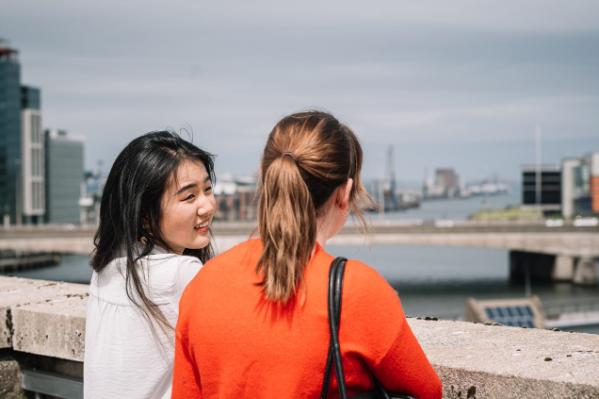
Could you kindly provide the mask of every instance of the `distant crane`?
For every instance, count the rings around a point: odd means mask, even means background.
[[[386,158],[386,177],[388,185],[388,192],[387,189],[383,198],[383,206],[385,210],[394,210],[398,209],[398,202],[396,192],[395,162],[394,159],[394,149],[393,145],[389,145],[387,149]]]

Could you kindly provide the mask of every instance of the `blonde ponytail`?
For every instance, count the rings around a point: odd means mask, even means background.
[[[263,177],[263,186],[258,206],[259,222],[259,228],[264,247],[263,253],[258,264],[258,270],[264,277],[263,283],[264,294],[268,300],[286,302],[295,294],[316,239],[316,214],[309,191],[302,177],[295,159],[292,154],[286,154],[273,161]]]
[[[359,179],[362,159],[362,150],[356,137],[350,129],[327,112],[309,111],[284,117],[273,129],[265,147],[261,165],[261,185],[259,190],[258,213],[259,230],[264,248],[257,265],[257,273],[262,276],[261,285],[267,300],[285,303],[292,298],[301,284],[304,272],[316,242],[317,222],[324,205],[336,189],[350,178],[355,179],[350,197],[352,209],[360,216],[360,212],[356,204],[365,191]]]

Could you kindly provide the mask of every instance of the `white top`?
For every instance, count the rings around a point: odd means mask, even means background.
[[[86,399],[113,398],[171,398],[174,348],[174,332],[171,330],[165,335],[157,324],[152,328],[142,312],[131,301],[127,296],[125,285],[126,258],[117,258],[109,263],[100,273],[93,272],[90,284],[90,295],[87,306],[84,365],[84,395]],[[139,262],[138,269],[146,279],[146,295],[159,306],[171,325],[175,327],[178,315],[178,303],[185,287],[203,265],[197,258],[169,253],[157,248],[149,255]]]

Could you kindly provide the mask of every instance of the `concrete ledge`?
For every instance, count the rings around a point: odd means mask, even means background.
[[[429,321],[410,319],[409,322],[428,356],[442,379],[445,398],[599,398],[599,336],[589,334],[558,332],[546,330],[484,325],[463,322],[443,321]]]
[[[19,301],[14,298],[20,296],[19,292],[27,292],[35,289],[43,285],[48,282],[43,281],[17,278],[4,277],[0,277],[0,348],[8,348],[12,347],[12,326],[11,307],[17,304]]]
[[[87,285],[28,279],[2,276],[0,280],[0,348],[34,348],[28,342],[27,338],[39,335],[50,338],[64,331],[67,323],[69,328],[74,327],[71,323],[85,324],[85,301],[88,289]],[[49,356],[55,356],[55,349],[46,345],[35,352],[30,353]],[[40,315],[45,313],[51,315],[40,322]],[[13,342],[16,336],[21,338],[15,347]],[[37,331],[35,334],[30,330],[34,325]],[[65,303],[61,302],[69,298],[75,298]],[[75,360],[71,357],[62,357],[60,358]],[[78,313],[80,321],[76,321]],[[58,343],[55,339],[52,343]],[[56,300],[58,305],[54,306]],[[78,330],[83,331],[84,327]],[[79,301],[79,305],[74,304]],[[71,347],[68,352],[72,352]]]
[[[37,303],[19,307],[12,311],[14,334],[12,339],[14,350],[34,354],[76,361],[83,361],[85,336],[85,314],[87,294],[73,294],[72,296],[54,299],[47,302]]]
[[[463,322],[418,320],[411,318],[409,323],[443,382],[445,398],[599,398],[599,336],[595,335],[475,324]],[[87,286],[78,284],[56,283],[45,281],[0,277],[0,338],[5,346],[9,342],[14,354],[53,358],[55,363],[69,361],[82,362],[84,350],[85,309],[87,298]]]

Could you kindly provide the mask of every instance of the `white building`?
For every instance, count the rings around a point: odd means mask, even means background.
[[[599,152],[595,152],[578,158],[568,158],[563,160],[561,169],[562,177],[562,216],[567,219],[571,219],[577,216],[587,216],[593,214],[593,204],[594,200],[593,189],[593,168],[599,168]]]
[[[46,223],[69,224],[80,224],[81,218],[79,201],[81,196],[81,184],[83,180],[84,168],[84,138],[70,135],[65,130],[45,130],[45,147],[46,207]]]
[[[42,132],[40,90],[34,87],[22,86],[21,91],[22,106],[21,111],[21,167],[20,214],[22,223],[40,223],[45,213],[45,193],[44,184],[45,166],[44,136]]]

